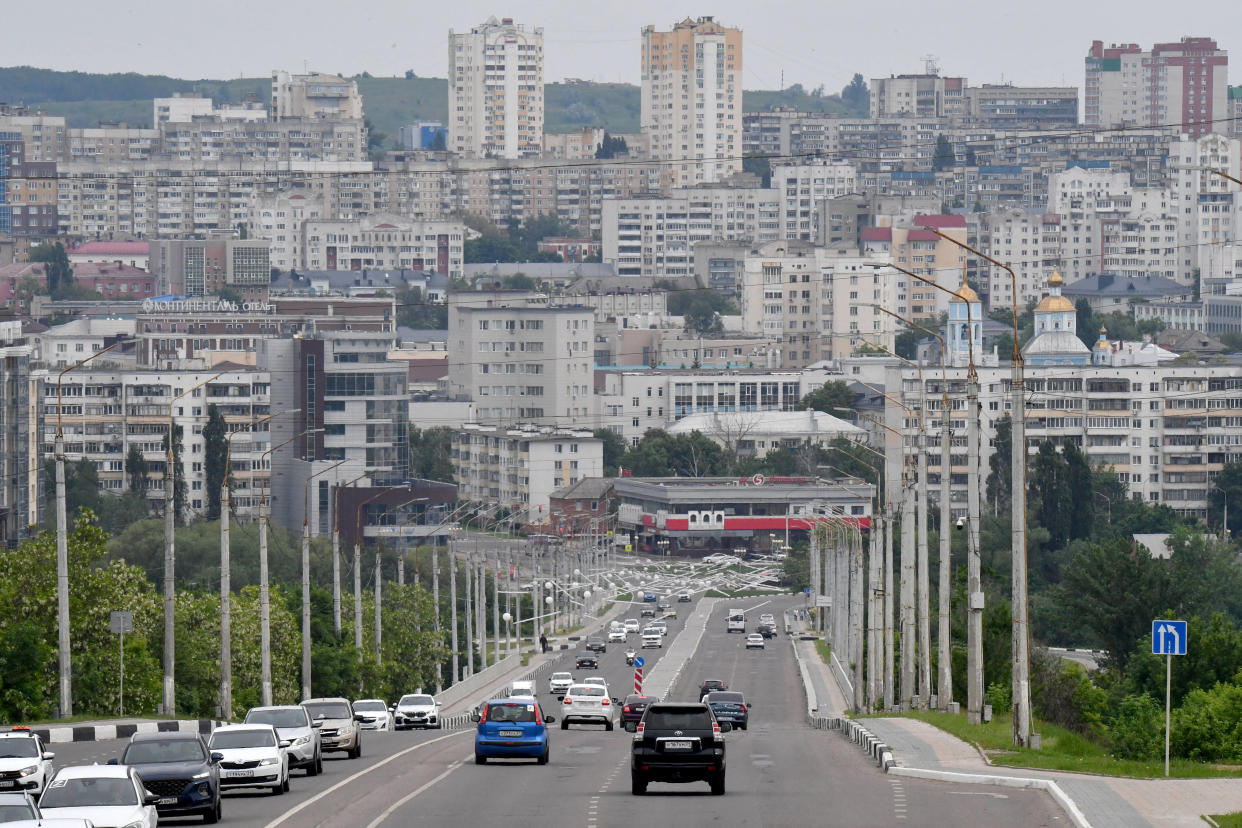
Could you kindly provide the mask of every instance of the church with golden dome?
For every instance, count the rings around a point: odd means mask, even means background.
[[[1055,270],[1048,279],[1048,292],[1034,309],[1034,336],[1023,349],[1024,362],[1029,366],[1058,365],[1086,365],[1091,363],[1091,350],[1079,338],[1076,332],[1077,316],[1075,305],[1061,294],[1064,279]]]

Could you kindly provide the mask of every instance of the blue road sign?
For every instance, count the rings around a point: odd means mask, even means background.
[[[1176,620],[1152,620],[1152,653],[1159,655],[1185,655],[1187,651],[1187,622]]]
[[[804,590],[804,594],[805,594],[809,595],[811,592],[811,588],[809,587],[805,587]]]
[[[637,668],[641,668],[645,665],[645,660],[640,656],[634,658],[634,666]]]

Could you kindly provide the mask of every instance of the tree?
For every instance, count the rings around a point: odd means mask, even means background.
[[[624,156],[628,154],[628,146],[626,140],[620,137],[613,137],[606,131],[600,146],[598,147],[595,155],[596,159],[612,159],[618,157]]]
[[[448,312],[447,305],[424,300],[421,288],[403,284],[395,290],[397,321],[399,326],[423,330],[446,330],[448,326],[447,318]]]
[[[1007,508],[1011,497],[1012,469],[1011,453],[1012,449],[1012,421],[1008,415],[995,421],[995,436],[992,453],[989,459],[989,472],[986,482],[987,501],[992,505],[994,514]]]
[[[232,303],[236,305],[240,305],[244,302],[244,298],[236,289],[229,287],[222,287],[217,292],[217,297],[222,301]]]
[[[33,299],[44,292],[44,288],[35,276],[25,275],[20,278],[14,291],[14,295],[19,307],[29,312],[32,307]]]
[[[743,157],[743,172],[750,173],[759,177],[762,182],[762,187],[767,188],[771,186],[771,166],[770,159],[764,155],[748,155]]]
[[[936,145],[933,157],[933,169],[938,172],[947,170],[956,165],[956,159],[952,145],[948,138],[943,134],[937,134]]]
[[[172,447],[173,463],[172,471],[174,484],[174,513],[176,522],[180,522],[184,513],[185,499],[185,488],[184,471],[182,459],[182,426],[174,426]],[[162,442],[162,450],[165,456],[164,467],[164,491],[166,491],[167,475],[171,472],[167,467],[167,458],[169,450],[169,438],[166,433]],[[169,508],[166,502],[165,509]]]
[[[418,478],[452,483],[454,479],[451,459],[452,451],[452,429],[445,426],[435,427],[421,430],[411,424],[408,439],[411,474]]]
[[[850,83],[843,88],[840,94],[840,98],[850,109],[853,117],[868,117],[870,113],[869,100],[869,88],[862,74],[855,72]]]
[[[369,117],[364,119],[364,126],[368,135],[368,149],[372,151],[382,150],[388,138],[387,134],[377,129]]]
[[[73,286],[73,271],[68,260],[66,251],[63,244],[59,241],[54,243],[42,243],[31,248],[28,257],[30,262],[39,262],[45,264],[46,284],[47,292],[54,297]]]
[[[436,151],[446,151],[446,130],[440,129],[435,132],[429,149]]]
[[[145,497],[148,486],[149,467],[139,447],[135,444],[131,444],[125,462],[125,470],[128,481],[128,490],[132,493]]]
[[[839,417],[847,417],[852,416],[858,395],[842,380],[832,380],[805,395],[796,405],[796,410],[815,410]]]
[[[697,477],[723,474],[727,468],[727,463],[720,446],[697,430],[688,435],[670,435],[664,431],[650,428],[637,445],[626,452],[620,464],[637,476],[674,476]]]
[[[208,520],[219,520],[221,516],[221,488],[227,478],[227,436],[228,428],[223,416],[215,404],[209,404],[208,409],[208,419],[203,428],[205,484],[207,488],[207,511],[206,516]]]
[[[602,441],[604,477],[615,477],[621,464],[622,459],[626,451],[626,446],[623,438],[610,428],[598,428],[593,431],[593,435]]]
[[[1223,525],[1226,503],[1228,504],[1229,520],[1226,529],[1230,536],[1236,537],[1242,529],[1242,463],[1233,462],[1225,465],[1215,480],[1215,485],[1209,490],[1209,520],[1216,525]]]

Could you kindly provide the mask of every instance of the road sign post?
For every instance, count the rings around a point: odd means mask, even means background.
[[[1172,657],[1186,655],[1187,651],[1187,621],[1163,620],[1158,619],[1152,621],[1152,653],[1158,655],[1166,655],[1166,710],[1165,733],[1165,777],[1170,775],[1169,747],[1170,743],[1171,699],[1171,669]]]
[[[124,668],[124,634],[133,632],[133,615],[131,611],[111,611],[110,616],[110,631],[114,634],[119,634],[119,653],[120,659],[119,682],[119,716],[123,717],[124,713],[123,700]]]
[[[636,667],[634,675],[634,690],[635,694],[642,694],[643,676],[643,667]]]

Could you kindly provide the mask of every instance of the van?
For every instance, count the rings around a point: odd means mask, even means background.
[[[535,682],[527,680],[520,680],[512,682],[509,693],[509,697],[535,697]]]
[[[746,627],[745,612],[741,609],[729,609],[727,612],[727,633],[739,632],[746,633]]]

